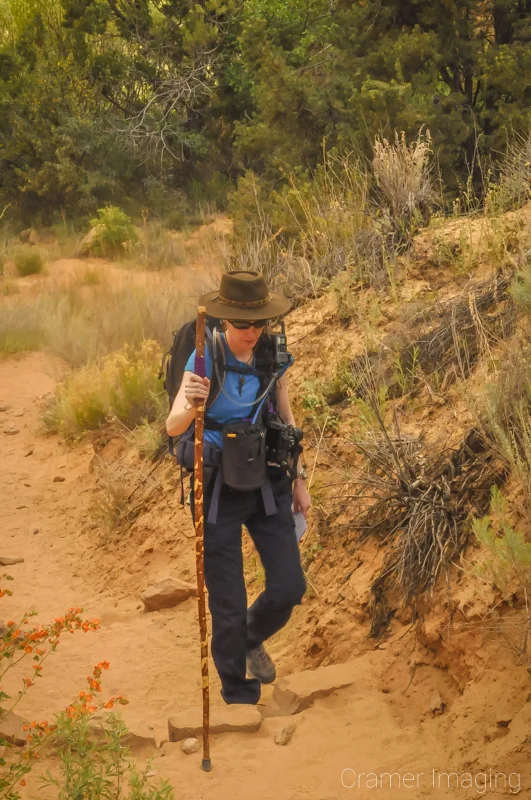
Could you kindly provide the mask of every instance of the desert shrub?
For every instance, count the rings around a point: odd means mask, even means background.
[[[167,416],[168,410],[166,407],[160,419],[151,423],[144,419],[133,431],[125,435],[127,439],[135,448],[141,457],[147,459],[152,459],[161,452],[161,448],[167,443],[167,435],[164,422]]]
[[[137,232],[131,220],[123,210],[115,206],[108,206],[98,210],[98,218],[91,219],[90,223],[95,233],[90,243],[90,252],[104,257],[115,258],[125,254],[138,240]]]
[[[523,533],[512,527],[509,517],[507,501],[495,485],[491,489],[491,500],[490,513],[482,518],[472,520],[472,528],[476,538],[484,550],[486,557],[474,565],[472,573],[481,578],[490,582],[503,591],[514,578],[521,589],[531,587],[531,543],[527,542]]]
[[[409,242],[416,229],[428,220],[430,207],[436,200],[436,194],[434,189],[433,168],[430,161],[431,151],[431,137],[429,131],[420,131],[416,139],[408,145],[404,132],[399,136],[395,131],[395,140],[393,144],[386,139],[376,137],[374,145],[373,170],[379,192],[383,220],[390,233],[396,236],[397,244]]]
[[[521,484],[527,503],[531,503],[531,368],[529,362],[530,355],[528,350],[510,352],[504,359],[503,368],[499,370],[497,377],[486,385],[484,398],[480,414],[480,419],[485,433],[492,446],[505,461]]]
[[[523,206],[531,197],[531,128],[527,135],[516,135],[513,141],[509,143],[506,153],[501,162],[499,177],[497,184],[497,207],[501,210]]]
[[[131,523],[142,510],[146,495],[138,495],[136,491],[142,487],[150,491],[161,485],[153,474],[128,464],[126,456],[114,461],[108,462],[98,457],[96,461],[98,484],[89,508],[89,516],[100,530],[100,544],[108,544],[111,540],[111,535],[118,529]]]
[[[15,252],[14,259],[16,268],[20,276],[27,276],[41,273],[43,269],[44,263],[42,255],[39,250],[22,248]]]
[[[4,278],[0,283],[0,295],[7,296],[11,296],[19,293],[19,287],[15,281]]]
[[[133,427],[145,420],[152,421],[160,416],[165,400],[158,374],[162,350],[155,341],[146,340],[137,348],[127,344],[120,350],[74,372],[57,389],[55,399],[42,417],[47,429],[59,433],[67,439],[76,438],[84,432],[98,427],[107,420],[115,418],[128,427]]]
[[[379,296],[371,289],[366,292],[360,291],[360,276],[356,271],[346,270],[336,275],[331,284],[331,289],[336,301],[337,316],[341,322],[346,323],[355,322],[360,329],[364,332],[367,343],[369,347],[374,344],[378,333],[378,324],[383,321]]]
[[[512,282],[510,289],[511,294],[519,308],[527,314],[531,314],[531,264],[517,273]]]

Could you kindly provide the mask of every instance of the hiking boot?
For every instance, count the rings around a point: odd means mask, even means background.
[[[250,674],[262,683],[267,684],[273,682],[276,677],[276,669],[274,663],[263,646],[261,645],[247,652],[247,669]]]

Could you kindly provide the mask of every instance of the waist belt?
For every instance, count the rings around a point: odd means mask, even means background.
[[[207,518],[207,522],[211,524],[216,524],[219,505],[219,499],[223,482],[223,477],[222,470],[218,468],[213,488],[209,511]],[[273,515],[277,513],[277,508],[270,479],[267,477],[265,482],[260,488],[264,504],[264,508],[267,516]]]

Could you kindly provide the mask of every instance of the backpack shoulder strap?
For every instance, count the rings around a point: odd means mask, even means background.
[[[264,334],[259,341],[256,354],[256,370],[258,374],[259,382],[259,388],[257,392],[257,398],[260,398],[275,374],[275,364],[272,338],[270,334]],[[276,379],[271,386],[267,396],[262,403],[263,414],[267,413],[270,402],[275,410],[277,406],[276,393]],[[252,419],[261,401],[256,401],[250,413]]]
[[[208,333],[206,341],[209,351],[212,363],[212,370],[209,394],[205,408],[211,407],[221,393],[221,387],[224,384],[226,375],[226,366],[227,360],[222,338],[215,327],[213,332],[208,329]],[[218,372],[221,379],[221,386],[218,377]]]

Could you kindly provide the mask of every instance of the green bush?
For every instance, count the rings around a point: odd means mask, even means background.
[[[157,342],[145,340],[138,349],[126,344],[119,352],[110,354],[99,361],[73,372],[57,390],[55,399],[43,415],[43,422],[49,430],[59,433],[67,439],[74,439],[85,431],[95,429],[110,419],[116,418],[127,427],[132,428],[146,420],[153,421],[160,417],[166,402],[158,375],[161,356],[161,350]]]
[[[491,499],[490,514],[480,519],[474,519],[472,523],[473,532],[485,551],[486,557],[482,563],[475,564],[472,570],[473,574],[491,582],[503,591],[512,579],[516,578],[520,588],[531,588],[531,543],[526,542],[524,534],[511,526],[508,515],[507,502],[497,487],[493,486],[491,490]]]
[[[16,252],[14,257],[15,265],[19,275],[24,276],[41,273],[43,269],[44,263],[41,253],[37,250],[21,249]]]
[[[98,218],[91,219],[90,223],[95,233],[90,242],[89,249],[92,254],[110,258],[114,258],[124,255],[138,240],[136,230],[131,220],[125,212],[116,206],[108,206],[98,210]]]
[[[102,736],[95,739],[91,729],[91,713],[73,714],[64,711],[54,717],[55,730],[52,739],[65,741],[67,746],[60,749],[59,754],[60,778],[55,778],[48,769],[40,778],[44,786],[54,786],[58,791],[57,800],[70,800],[77,798],[91,800],[104,800],[121,797],[125,800],[174,800],[174,792],[168,780],[159,781],[157,786],[153,785],[150,776],[153,770],[153,757],[149,758],[145,767],[139,771],[128,747],[123,744],[122,738],[129,732],[120,714],[109,713],[101,724]]]

